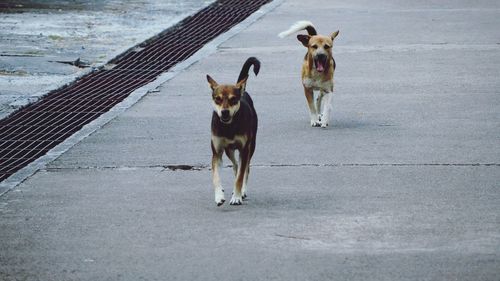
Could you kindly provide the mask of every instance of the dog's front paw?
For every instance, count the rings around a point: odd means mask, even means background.
[[[231,199],[230,201],[230,205],[241,205],[243,200],[241,195],[237,196],[234,194],[233,194]]]
[[[328,122],[324,121],[326,122],[321,122],[321,128],[325,128],[329,125]]]
[[[321,125],[319,121],[317,120],[311,120],[311,126],[314,127],[319,127]]]
[[[224,198],[220,198],[215,200],[216,204],[218,207],[224,204],[225,200]]]
[[[216,191],[215,196],[215,201],[217,206],[221,206],[225,201],[224,192],[223,190],[219,190],[221,191]]]

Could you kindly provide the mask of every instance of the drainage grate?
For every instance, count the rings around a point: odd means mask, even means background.
[[[271,0],[219,0],[163,32],[155,38],[145,42],[133,51],[128,52],[110,62],[115,66],[111,69],[101,69],[83,77],[74,83],[50,93],[43,99],[20,110],[0,121],[0,182],[41,156],[89,123],[123,100],[136,89],[152,81],[163,72],[188,58],[214,38],[223,33],[256,11]]]

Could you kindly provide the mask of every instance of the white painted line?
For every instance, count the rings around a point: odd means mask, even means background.
[[[241,22],[233,27],[228,31],[215,38],[186,60],[176,65],[167,72],[159,76],[152,82],[134,91],[120,103],[115,106],[110,110],[83,127],[83,128],[49,151],[44,155],[31,163],[0,183],[0,196],[4,194],[18,185],[41,169],[45,168],[47,164],[51,162],[67,151],[72,147],[99,129],[136,103],[149,92],[155,89],[164,83],[178,75],[182,71],[194,63],[216,52],[218,46],[245,29],[260,18],[282,4],[285,0],[276,0],[265,5]]]

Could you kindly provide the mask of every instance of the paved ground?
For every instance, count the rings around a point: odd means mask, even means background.
[[[48,92],[73,81],[77,78],[100,66],[126,50],[162,31],[186,16],[198,10],[213,1],[193,0],[180,1],[140,0],[123,1],[119,0],[88,1],[78,0],[74,1],[54,0],[49,1],[39,0],[6,0],[0,4],[0,119],[5,117],[20,107],[37,100]],[[80,64],[72,65],[78,59]]]
[[[499,79],[500,47],[498,33],[500,22],[500,5],[495,1],[470,4],[466,1],[416,3],[387,0],[377,4],[367,1],[301,1],[289,0],[220,47],[217,53],[200,61],[125,112],[0,199],[0,276],[6,280],[497,280],[500,275],[500,152],[498,148],[500,116]],[[234,82],[244,60],[252,54],[262,59],[260,76],[250,78],[248,88],[255,102],[260,122],[257,148],[249,184],[249,200],[242,206],[215,207],[210,178],[209,120],[211,114],[210,93],[204,77],[208,72],[218,81]],[[311,19],[323,33],[341,29],[336,45],[337,79],[332,126],[325,130],[309,127],[307,111],[299,80],[300,62],[305,50],[295,38],[279,39],[275,35],[299,19]],[[232,179],[230,167],[222,172],[226,191],[230,191]],[[193,171],[172,170],[163,167],[180,164],[193,166]]]

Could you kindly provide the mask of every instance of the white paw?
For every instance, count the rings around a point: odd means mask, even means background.
[[[241,205],[243,200],[241,195],[237,196],[238,195],[233,194],[231,199],[230,201],[230,205]]]
[[[326,128],[328,125],[329,124],[325,121],[323,122],[321,122],[321,126],[322,128]]]
[[[320,126],[320,122],[317,120],[311,120],[311,126],[314,127],[319,127]]]
[[[215,201],[218,207],[219,206],[220,206],[225,202],[224,191],[221,189],[215,192]]]

